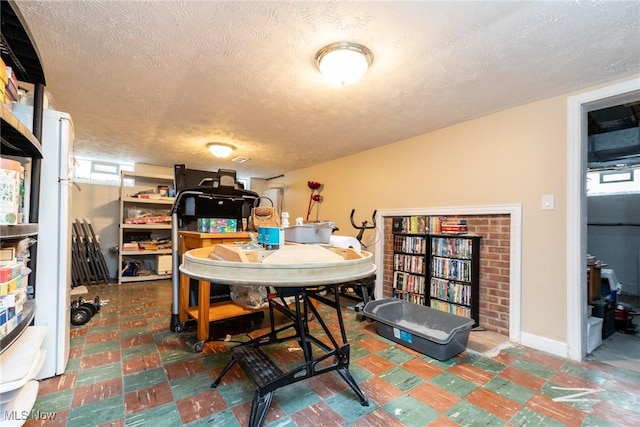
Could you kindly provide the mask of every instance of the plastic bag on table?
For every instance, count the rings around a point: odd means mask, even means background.
[[[230,295],[233,302],[246,308],[251,309],[259,309],[268,307],[267,287],[261,286],[256,287],[252,286],[232,285],[230,287]]]

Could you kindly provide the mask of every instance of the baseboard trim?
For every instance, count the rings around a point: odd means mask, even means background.
[[[566,359],[569,355],[568,347],[567,343],[554,340],[528,333],[523,331],[521,334],[521,345],[533,348],[537,350],[544,351]]]

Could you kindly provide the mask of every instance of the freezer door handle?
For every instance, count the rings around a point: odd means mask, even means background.
[[[64,178],[58,178],[59,183],[68,182],[68,183],[73,185],[78,191],[82,191],[80,186],[79,186],[77,182],[73,181],[72,179]]]

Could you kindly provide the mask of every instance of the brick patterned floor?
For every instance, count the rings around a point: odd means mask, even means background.
[[[507,348],[491,358],[465,352],[443,363],[378,336],[373,323],[356,321],[353,311],[343,310],[351,347],[350,372],[369,400],[369,406],[361,406],[356,395],[334,371],[277,389],[264,425],[271,426],[420,426],[428,425],[553,426],[640,426],[640,374],[596,362],[579,363],[519,346]],[[89,296],[99,295],[109,302],[86,325],[72,328],[70,359],[65,375],[41,381],[39,393],[32,415],[55,414],[54,420],[36,416],[26,422],[26,426],[240,426],[247,426],[254,388],[237,365],[225,376],[217,390],[209,386],[229,360],[231,347],[264,331],[266,318],[258,325],[247,322],[212,324],[219,336],[232,333],[230,342],[214,341],[206,343],[204,352],[196,353],[191,349],[196,339],[192,330],[179,335],[169,330],[171,295],[170,280],[122,285],[89,286]],[[293,366],[302,354],[295,341],[269,348],[268,353],[279,366]],[[330,328],[335,328],[335,313],[324,312]],[[567,398],[583,389],[591,392],[571,400]],[[311,321],[310,328],[318,328],[318,321]]]

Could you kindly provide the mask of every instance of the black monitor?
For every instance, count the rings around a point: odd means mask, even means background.
[[[176,164],[174,167],[174,186],[176,193],[188,188],[194,188],[202,186],[212,187],[217,186],[213,184],[217,179],[217,171],[211,171],[191,169],[187,169],[184,164]]]
[[[259,198],[258,194],[249,190],[245,190],[237,181],[235,170],[223,169],[216,171],[209,171],[189,169],[183,164],[175,164],[174,169],[174,183],[177,194],[176,203],[172,211],[178,214],[178,222],[181,229],[186,230],[196,230],[196,223],[198,218],[229,218],[238,220],[238,225],[242,224],[242,219],[248,219],[251,214],[251,210],[255,200]]]

